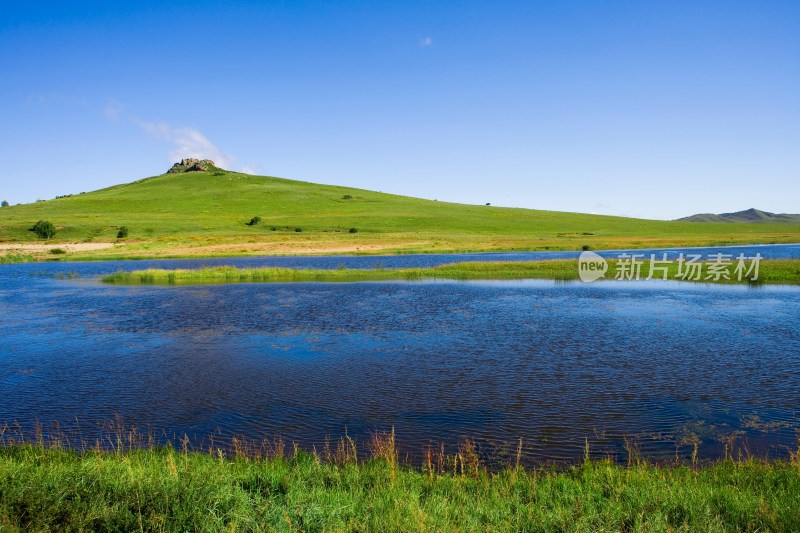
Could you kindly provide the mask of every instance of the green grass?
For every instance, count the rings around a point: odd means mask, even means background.
[[[459,204],[392,195],[377,192],[215,170],[207,172],[162,175],[83,194],[0,209],[0,243],[44,243],[29,230],[38,219],[54,222],[58,233],[46,243],[87,242],[118,243],[114,249],[71,252],[70,259],[100,259],[265,254],[340,253],[409,253],[503,250],[579,250],[585,246],[598,249],[800,242],[800,223],[709,223],[669,222],[572,213]],[[116,239],[121,225],[130,229],[126,240]],[[248,227],[247,222],[260,216],[261,223]]]
[[[698,467],[679,465],[654,466],[641,461],[625,467],[606,461],[590,461],[564,469],[512,467],[490,472],[467,454],[452,456],[442,468],[437,463],[418,469],[398,463],[390,448],[378,449],[369,460],[360,461],[348,458],[326,462],[319,455],[300,452],[255,459],[221,453],[180,452],[167,447],[120,452],[87,451],[81,454],[42,446],[21,445],[0,449],[0,530],[11,531],[413,531],[800,531],[800,464],[795,457],[789,461],[726,460]]]
[[[344,282],[394,280],[447,279],[469,280],[486,279],[545,279],[568,280],[578,279],[578,262],[574,260],[547,260],[520,262],[464,262],[426,268],[384,269],[294,269],[273,267],[242,269],[228,266],[204,268],[195,270],[183,269],[170,270],[152,269],[127,272],[121,271],[101,278],[104,283],[131,284],[201,284],[251,282]],[[785,260],[761,260],[757,282],[771,284],[800,284],[800,260],[789,259]],[[728,269],[730,279],[706,279],[707,273],[705,268],[699,282],[738,283],[732,264]],[[607,279],[614,279],[618,261],[610,259]],[[678,267],[674,262],[667,273],[667,279],[675,279]],[[642,267],[642,280],[649,274],[649,260]],[[744,276],[741,283],[749,283]]]
[[[35,260],[34,256],[30,254],[26,254],[15,252],[11,252],[4,254],[0,255],[0,264],[5,264],[22,263],[31,262]]]

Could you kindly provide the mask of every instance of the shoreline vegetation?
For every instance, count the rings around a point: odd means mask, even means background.
[[[613,239],[582,244],[577,240],[541,240],[535,244],[505,240],[501,235],[493,242],[445,242],[447,238],[437,237],[437,242],[406,242],[408,235],[397,239],[393,236],[358,236],[357,240],[347,235],[337,233],[314,236],[300,234],[297,240],[288,235],[286,240],[272,241],[234,238],[222,240],[217,237],[199,235],[176,242],[171,239],[148,241],[132,239],[126,242],[81,242],[53,240],[43,243],[12,241],[0,241],[0,265],[33,262],[64,262],[137,261],[168,259],[196,259],[254,257],[394,256],[411,255],[446,254],[553,252],[580,252],[587,249],[597,252],[624,250],[637,250],[712,247],[779,245],[797,245],[800,241],[800,232],[762,239],[746,235],[724,239],[708,238],[691,239],[649,238]]]
[[[164,446],[127,447],[124,435],[109,441],[111,447],[71,451],[65,442],[6,443],[0,447],[0,528],[4,530],[236,531],[395,531],[425,530],[490,531],[797,531],[800,527],[800,449],[785,459],[765,460],[733,456],[707,463],[678,461],[656,465],[629,453],[627,464],[589,458],[588,444],[584,460],[566,467],[523,465],[512,457],[503,469],[487,469],[475,447],[467,440],[453,453],[432,449],[419,467],[400,460],[393,432],[373,434],[365,457],[351,439],[343,439],[321,452],[303,451],[277,440],[257,451],[244,445],[225,450],[194,451]]]
[[[127,285],[176,285],[277,282],[351,282],[374,281],[409,281],[431,279],[472,280],[512,280],[535,279],[569,281],[579,279],[578,261],[574,259],[510,262],[462,262],[433,267],[392,269],[297,269],[273,267],[255,268],[241,268],[224,266],[195,269],[152,269],[129,271],[120,271],[100,278],[103,283]],[[800,284],[800,259],[761,259],[759,266],[758,278],[752,281],[753,273],[743,273],[741,282],[737,278],[735,261],[725,269],[727,277],[709,278],[708,262],[701,263],[704,267],[698,279],[677,279],[679,264],[674,261],[669,264],[666,273],[667,280],[707,283],[746,284]],[[612,281],[621,267],[618,259],[610,259],[604,280]],[[644,260],[640,268],[640,279],[646,279],[650,273],[651,265],[649,260]],[[654,271],[654,279],[663,279],[664,271]]]

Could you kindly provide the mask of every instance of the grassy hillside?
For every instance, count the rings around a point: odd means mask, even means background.
[[[800,242],[800,223],[759,224],[698,223],[646,220],[570,213],[457,204],[392,195],[369,191],[216,170],[158,176],[89,193],[30,204],[0,208],[0,243],[8,255],[11,244],[117,243],[113,248],[66,247],[68,258],[135,257],[285,253],[369,253],[502,250],[575,250],[587,245],[593,249],[631,247],[749,243]],[[40,218],[54,223],[59,231],[54,238],[44,242],[28,229]],[[119,226],[128,226],[129,237],[116,239]],[[250,227],[246,223],[254,216],[262,217],[260,223]],[[48,254],[46,248],[32,253]]]

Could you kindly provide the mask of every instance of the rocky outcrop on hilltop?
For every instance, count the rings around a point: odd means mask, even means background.
[[[188,172],[205,171],[216,168],[214,161],[205,159],[202,160],[193,158],[182,159],[179,163],[175,163],[166,173],[181,173]]]

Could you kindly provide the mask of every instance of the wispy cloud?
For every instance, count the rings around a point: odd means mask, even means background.
[[[37,104],[47,106],[70,106],[89,107],[90,105],[89,101],[85,98],[71,96],[56,92],[44,93],[36,92],[28,95],[26,100],[28,104]]]
[[[175,127],[165,122],[149,122],[138,120],[134,121],[152,138],[172,143],[172,148],[169,154],[172,161],[176,161],[185,158],[212,159],[218,167],[230,169],[234,160],[230,155],[224,152],[215,144],[197,129],[188,127]]]
[[[420,39],[419,42],[420,47],[428,47],[432,45],[433,41],[431,37],[427,36]]]
[[[252,173],[256,171],[254,166],[241,166],[236,164],[236,159],[221,149],[199,130],[195,128],[182,126],[174,126],[166,122],[156,122],[143,120],[130,113],[122,102],[114,98],[108,98],[104,106],[92,105],[86,98],[78,98],[58,93],[44,93],[36,92],[28,95],[26,99],[28,104],[47,106],[77,106],[91,108],[94,113],[101,111],[104,118],[110,122],[134,123],[150,137],[170,144],[169,158],[171,162],[186,158],[211,159],[219,167],[231,170],[240,170],[247,173]]]
[[[125,106],[115,99],[111,98],[113,99],[109,99],[103,111],[104,116],[109,120],[116,121],[119,117],[125,110]]]

